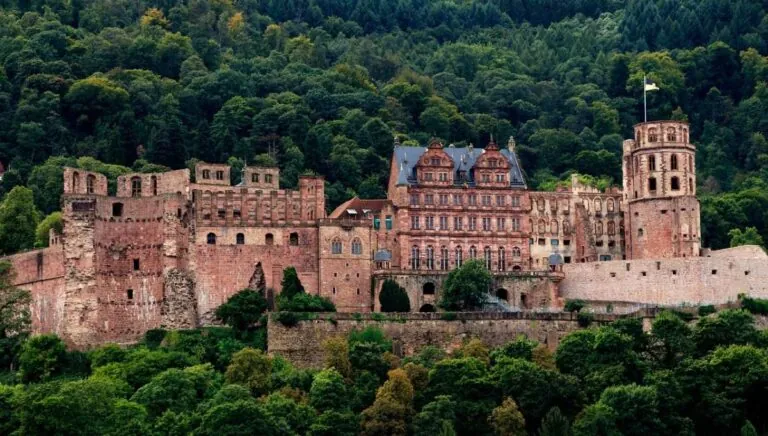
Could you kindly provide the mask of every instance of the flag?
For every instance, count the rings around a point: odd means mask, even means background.
[[[644,89],[644,91],[652,91],[659,90],[659,88],[654,82],[649,79],[645,78]]]

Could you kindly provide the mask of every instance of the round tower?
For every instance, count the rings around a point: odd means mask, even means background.
[[[689,142],[689,126],[685,121],[655,121],[634,125],[634,139],[624,141],[623,152],[624,199],[625,203],[626,253],[628,259],[641,259],[698,256],[700,247],[700,218],[699,203],[696,197],[695,146]]]

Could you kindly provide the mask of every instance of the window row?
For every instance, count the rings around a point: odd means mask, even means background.
[[[520,207],[521,202],[519,196],[494,195],[482,195],[478,198],[477,194],[451,194],[424,194],[423,196],[419,194],[410,194],[410,205],[418,205],[422,204],[427,205],[462,205],[466,204],[472,206],[482,205],[483,206],[497,206],[501,207],[509,205],[513,207]]]
[[[289,246],[299,246],[299,234],[295,232],[289,234]],[[208,245],[216,245],[217,241],[217,236],[214,232],[207,233],[206,241]],[[235,240],[236,245],[244,245],[246,240],[244,233],[237,233]],[[271,233],[267,233],[264,238],[264,245],[274,245],[274,235]]]
[[[392,230],[393,226],[393,219],[391,215],[387,215],[385,218],[385,226],[386,230]],[[375,230],[379,230],[381,226],[381,219],[378,217],[374,217],[373,220],[373,226]]]
[[[449,249],[445,246],[441,246],[437,254],[434,247],[430,245],[427,246],[423,254],[421,248],[415,245],[411,248],[410,263],[411,269],[422,269],[422,267],[429,270],[448,270],[449,266],[460,267],[465,259],[463,248],[460,246],[454,248],[452,257]],[[507,250],[503,247],[494,250],[489,246],[485,246],[482,252],[482,258],[487,269],[492,270],[495,258],[497,271],[506,271],[507,265]],[[478,254],[478,249],[474,246],[470,246],[467,255],[467,259],[474,260],[479,259]],[[510,252],[511,258],[519,261],[522,254],[520,247],[513,247]]]
[[[670,154],[669,157],[669,170],[680,170],[679,159],[677,154]],[[657,171],[657,160],[655,155],[649,155],[647,158],[647,171]],[[687,158],[687,171],[692,172],[694,167],[693,155],[689,154]],[[634,160],[635,168],[639,168],[638,162],[638,158],[636,155]],[[664,155],[662,153],[661,158],[663,159]]]
[[[86,194],[92,194],[95,192],[96,176],[92,174],[86,176]],[[78,172],[74,172],[72,177],[73,179],[73,192],[78,193],[80,189],[80,175]]]
[[[451,180],[448,172],[437,172],[437,173],[421,170],[421,181],[431,182],[434,181],[447,182]],[[493,182],[498,183],[507,183],[507,173],[498,173],[494,174],[482,173],[480,179],[481,183],[489,183]],[[461,181],[466,180],[466,175],[462,172],[458,172],[454,180]]]
[[[202,171],[202,178],[206,180],[212,179],[211,178],[211,171],[207,169],[203,170]],[[216,170],[215,173],[215,179],[218,180],[224,180],[224,171],[222,170]]]
[[[688,129],[684,127],[678,130],[677,128],[673,127],[662,128],[650,127],[647,132],[649,142],[659,142],[660,138],[664,137],[667,142],[679,142],[688,143],[689,138],[688,133]],[[643,138],[643,131],[637,128],[635,139],[637,143],[641,142]]]
[[[340,238],[337,237],[332,240],[331,245],[331,254],[343,254],[343,244]],[[351,243],[351,254],[356,255],[362,255],[362,244],[359,238],[354,238]]]
[[[420,230],[422,227],[422,221],[424,230],[452,230],[461,231],[465,230],[474,231],[481,229],[483,231],[493,231],[491,230],[504,231],[508,230],[515,231],[521,231],[521,225],[520,218],[515,217],[511,218],[499,217],[495,218],[489,217],[482,217],[478,222],[478,217],[474,216],[469,216],[465,221],[464,217],[456,216],[451,219],[447,216],[440,216],[435,220],[436,217],[431,215],[423,217],[415,215],[411,217],[411,230]]]
[[[678,176],[674,176],[670,178],[670,190],[675,191],[679,191],[681,188],[680,180]],[[648,190],[652,192],[657,191],[658,186],[656,177],[649,177],[648,180]],[[693,179],[689,177],[689,188],[693,193]],[[664,189],[663,182],[662,178],[662,184],[661,188]]]

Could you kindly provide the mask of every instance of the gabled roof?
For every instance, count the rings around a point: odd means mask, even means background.
[[[394,150],[394,158],[398,167],[398,174],[397,185],[412,185],[416,184],[415,167],[422,155],[427,151],[427,147],[403,146],[396,146]],[[471,147],[444,147],[442,150],[453,160],[454,166],[454,173],[461,171],[465,171],[469,175],[477,160],[485,151],[484,149]],[[506,148],[499,151],[509,161],[510,167],[510,187],[525,189],[527,188],[522,172],[519,161],[515,153]]]
[[[385,199],[361,199],[356,196],[337,207],[329,216],[329,218],[340,218],[349,215],[361,215],[369,212],[372,213],[377,213],[384,209],[389,204],[389,200]],[[354,211],[354,213],[350,213],[349,211]]]

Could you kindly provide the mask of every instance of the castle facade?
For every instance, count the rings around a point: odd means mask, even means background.
[[[34,331],[58,333],[73,345],[84,347],[104,342],[131,343],[151,328],[191,328],[212,322],[215,309],[237,291],[263,282],[270,298],[279,293],[284,268],[294,266],[307,292],[329,297],[341,312],[378,311],[378,292],[384,279],[394,279],[407,290],[413,311],[435,311],[446,274],[469,259],[481,259],[494,276],[491,303],[499,310],[559,310],[567,298],[585,299],[599,311],[628,310],[641,305],[717,304],[734,299],[739,292],[768,296],[768,258],[754,246],[711,253],[700,250],[699,203],[695,196],[695,146],[689,143],[686,122],[662,121],[635,125],[635,138],[623,142],[623,191],[613,187],[605,192],[581,184],[575,175],[570,187],[547,193],[528,190],[512,138],[503,148],[492,142],[483,149],[430,143],[427,147],[402,146],[395,140],[386,199],[367,200],[352,198],[327,215],[323,177],[301,176],[296,190],[280,189],[278,168],[246,167],[237,186],[230,185],[230,166],[199,163],[193,178],[188,169],[155,174],[126,174],[117,179],[116,195],[110,195],[105,175],[66,167],[62,200],[63,234],[52,234],[49,248],[10,256],[17,272],[16,285],[31,290]]]

